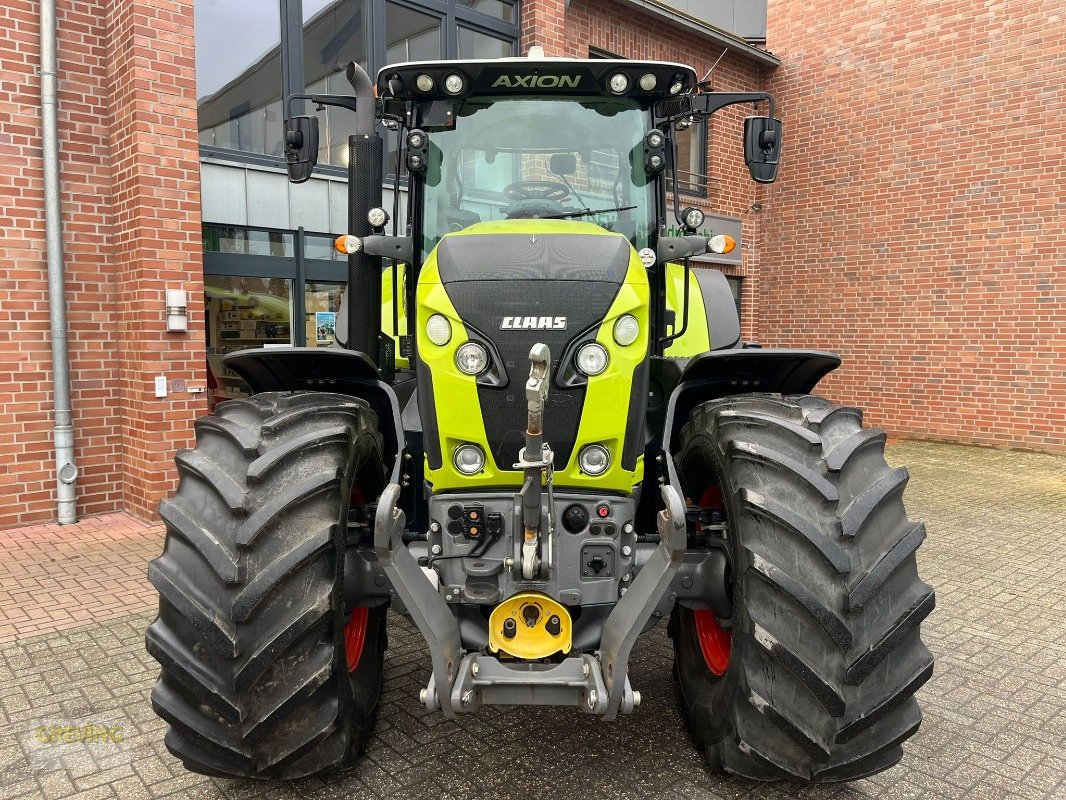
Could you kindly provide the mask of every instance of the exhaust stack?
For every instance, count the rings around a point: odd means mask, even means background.
[[[367,217],[370,209],[382,206],[383,142],[375,127],[376,105],[373,83],[361,66],[353,61],[347,67],[346,76],[354,91],[356,99],[356,130],[349,138],[348,188],[348,233],[361,239],[374,232]],[[388,368],[392,360],[390,348],[387,359],[383,359],[381,328],[381,293],[382,275],[381,258],[360,251],[348,255],[347,328],[347,348],[368,354],[379,368]]]

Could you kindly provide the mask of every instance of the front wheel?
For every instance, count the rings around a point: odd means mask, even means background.
[[[170,725],[164,742],[189,770],[226,777],[299,778],[339,764],[362,751],[373,721],[381,689],[385,628],[385,608],[343,609],[343,564],[349,496],[357,491],[376,498],[383,482],[381,440],[373,413],[364,401],[340,395],[300,392],[263,394],[218,405],[215,414],[196,421],[197,447],[177,453],[180,487],[159,508],[167,529],[164,553],[149,564],[149,578],[160,594],[159,614],[146,633],[146,647],[163,668],[151,695],[154,709]]]
[[[809,396],[750,395],[710,401],[695,408],[682,434],[682,450],[675,460],[689,503],[723,515],[732,576],[732,617],[719,620],[711,611],[678,607],[672,618],[676,676],[688,725],[712,767],[759,780],[847,781],[874,774],[895,764],[902,756],[901,743],[916,731],[922,718],[914,693],[932,674],[933,659],[919,637],[919,624],[934,607],[934,591],[917,576],[915,551],[925,537],[924,525],[908,520],[901,497],[908,478],[906,469],[891,469],[884,460],[885,432],[861,427],[861,412]]]

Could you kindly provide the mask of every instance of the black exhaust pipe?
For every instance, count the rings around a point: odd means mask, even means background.
[[[383,206],[383,141],[376,129],[376,101],[373,82],[359,64],[350,61],[345,75],[353,88],[357,103],[355,131],[349,138],[348,189],[348,233],[360,238],[373,234],[367,215],[370,209]],[[348,256],[347,328],[348,334],[347,349],[364,352],[381,369],[391,369],[391,347],[384,353],[381,323],[382,259],[360,251]]]

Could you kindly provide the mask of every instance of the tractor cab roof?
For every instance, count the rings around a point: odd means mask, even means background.
[[[632,98],[646,108],[657,102],[689,92],[695,87],[697,77],[691,67],[667,62],[599,59],[529,58],[509,58],[488,60],[418,62],[389,65],[380,71],[377,78],[378,97],[407,101],[456,100],[477,96],[490,96],[498,100],[538,97],[609,98]]]

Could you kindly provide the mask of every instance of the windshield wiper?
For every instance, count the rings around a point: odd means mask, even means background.
[[[552,219],[571,218],[604,213],[610,213],[636,209],[637,205],[630,205],[621,207],[595,210],[587,208],[579,211],[541,216],[542,219]]]

